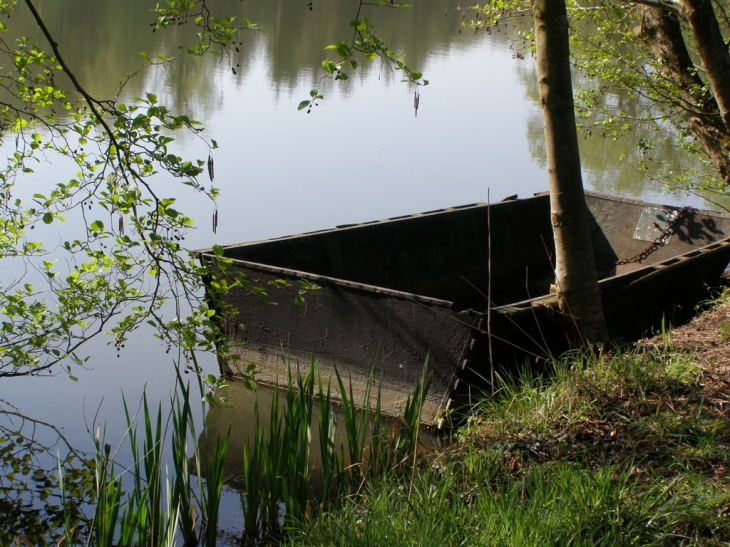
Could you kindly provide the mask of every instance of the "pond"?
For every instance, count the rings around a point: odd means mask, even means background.
[[[214,204],[181,191],[160,174],[158,185],[168,194],[178,196],[178,207],[199,222],[188,234],[185,243],[191,249],[263,239],[477,202],[495,201],[512,194],[524,196],[547,189],[541,117],[537,96],[534,60],[516,55],[505,33],[460,32],[461,16],[450,1],[415,2],[411,9],[366,9],[378,35],[431,83],[421,89],[417,116],[413,106],[414,89],[383,64],[363,60],[344,83],[323,79],[322,61],[329,53],[324,46],[349,38],[358,1],[314,0],[310,8],[304,0],[220,1],[215,9],[222,13],[252,20],[266,32],[242,32],[238,54],[222,58],[189,56],[178,45],[191,43],[191,30],[184,26],[152,33],[154,1],[134,0],[113,3],[76,0],[71,2],[42,4],[41,12],[77,78],[98,98],[118,94],[121,81],[144,64],[138,52],[175,57],[169,64],[140,71],[121,91],[128,101],[147,92],[156,94],[161,103],[201,121],[220,148],[214,151],[219,221],[216,234],[209,227]],[[59,426],[74,447],[90,449],[92,422],[106,424],[108,442],[117,443],[125,433],[121,394],[134,403],[145,389],[152,404],[167,407],[175,387],[174,356],[147,332],[138,332],[119,355],[106,339],[91,340],[85,352],[92,357],[75,383],[63,374],[49,378],[4,378],[0,384],[0,397],[23,413]],[[617,141],[593,137],[581,140],[585,186],[598,191],[672,204],[707,206],[701,198],[663,194],[661,187],[648,183],[622,155],[630,154],[639,132]],[[31,194],[48,179],[73,176],[74,167],[50,160],[37,165],[24,182]],[[185,157],[207,157],[209,148],[200,138],[180,137],[175,151]],[[25,8],[19,6],[11,21],[14,33],[29,34],[44,43]],[[309,114],[296,108],[314,87],[325,96]],[[658,147],[658,161],[675,153],[671,141]],[[217,373],[215,357],[201,356],[204,371]]]

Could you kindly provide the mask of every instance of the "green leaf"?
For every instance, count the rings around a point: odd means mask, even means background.
[[[300,102],[298,106],[298,110],[300,111],[308,107],[311,103],[311,101],[309,100],[304,100]]]
[[[150,58],[148,54],[144,52],[140,52],[139,55],[143,58],[149,62],[150,60]]]
[[[342,43],[337,46],[337,50],[338,54],[341,57],[345,58],[350,57],[351,53],[350,48],[344,43]]]
[[[45,224],[51,224],[53,221],[53,215],[51,212],[47,212],[43,215],[42,219]]]
[[[224,248],[220,245],[214,245],[213,248],[213,253],[218,257],[222,257],[224,253]]]

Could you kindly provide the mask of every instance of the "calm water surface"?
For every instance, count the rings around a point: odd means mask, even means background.
[[[534,61],[516,59],[504,34],[458,34],[460,16],[447,10],[456,4],[439,0],[416,1],[413,9],[369,11],[377,33],[395,49],[404,52],[407,65],[422,71],[431,84],[423,89],[417,118],[413,109],[413,88],[377,61],[360,65],[347,82],[320,81],[326,45],[349,38],[357,2],[338,0],[315,0],[312,12],[303,0],[220,1],[215,6],[220,12],[249,18],[267,31],[263,34],[248,31],[241,36],[240,54],[230,58],[192,58],[176,47],[190,41],[191,28],[182,27],[152,34],[150,27],[152,2],[137,0],[113,3],[77,0],[60,3],[42,3],[42,11],[70,66],[90,92],[100,98],[118,93],[120,81],[141,66],[140,51],[177,56],[170,65],[141,71],[121,92],[128,102],[145,92],[157,93],[160,102],[199,119],[221,147],[215,151],[216,183],[221,189],[218,234],[208,228],[214,205],[182,191],[162,175],[156,183],[178,199],[178,208],[199,221],[200,228],[189,233],[186,242],[192,249],[272,237],[487,200],[488,190],[493,201],[514,193],[524,196],[547,189],[541,116],[537,103]],[[24,412],[59,425],[81,449],[91,446],[87,426],[101,404],[98,421],[107,422],[107,435],[112,443],[123,435],[121,392],[135,402],[146,387],[149,397],[166,405],[174,385],[173,358],[147,333],[138,333],[119,356],[101,339],[89,344],[90,365],[75,384],[62,375],[54,378],[5,379],[0,384],[0,398],[10,401]],[[630,134],[625,141],[582,140],[585,183],[589,189],[669,203],[706,206],[700,199],[661,195],[661,189],[648,185],[620,155],[629,152],[638,135]],[[73,176],[73,168],[51,161],[40,164],[27,182],[27,192],[36,192],[50,177]],[[200,139],[189,136],[178,140],[178,154],[206,158],[208,149]],[[326,98],[308,115],[295,108],[317,86]],[[24,32],[41,37],[21,8],[10,22]],[[214,358],[204,356],[205,369],[216,372]],[[657,154],[672,154],[669,142]]]

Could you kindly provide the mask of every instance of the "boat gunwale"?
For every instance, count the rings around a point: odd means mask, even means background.
[[[307,279],[345,287],[352,289],[384,295],[448,309],[453,308],[454,302],[416,294],[396,290],[378,286],[360,283],[322,275],[270,265],[230,258],[225,259],[230,260],[232,264],[245,267],[256,270],[260,270],[272,273],[294,277],[302,279]],[[208,257],[215,257],[214,253],[200,252],[201,258]]]
[[[676,210],[682,209],[682,206],[676,205],[671,205],[651,202],[633,198],[628,198],[620,196],[616,196],[599,192],[584,190],[584,195],[597,199],[601,199],[648,207],[662,208]],[[702,209],[690,206],[690,208],[701,213],[706,216],[715,217],[730,218],[730,214],[725,212],[708,209]],[[545,192],[536,193],[535,197],[542,195],[549,194],[546,190]]]
[[[295,239],[328,233],[333,233],[373,226],[378,224],[402,222],[407,220],[462,211],[470,209],[485,208],[494,206],[505,202],[501,201],[489,204],[484,202],[479,202],[463,205],[454,206],[423,212],[419,212],[411,214],[357,223],[338,225],[334,227],[258,240],[247,241],[223,245],[221,245],[222,250],[236,249],[249,246],[267,243],[284,241],[290,239]],[[539,192],[534,195],[509,201],[526,201],[531,199],[540,198],[544,199],[544,195]],[[210,255],[214,253],[212,248],[203,248],[192,251],[196,253]]]
[[[687,260],[695,259],[704,254],[725,251],[729,250],[722,248],[730,246],[730,236],[719,240],[715,241],[701,247],[696,247],[685,253],[674,255],[660,262],[643,265],[639,268],[617,275],[610,276],[599,280],[599,289],[603,286],[611,284],[620,284],[620,281],[630,280],[625,284],[629,285],[651,274],[681,263]],[[524,308],[534,304],[555,299],[555,294],[552,294],[539,296],[524,300],[493,307],[492,310],[498,312]]]
[[[232,264],[293,277],[323,282],[363,291],[410,300],[449,309],[454,309],[454,302],[379,286],[355,282],[344,279],[234,258],[226,257]],[[351,224],[341,225],[331,228],[259,240],[223,245],[223,249],[233,249],[265,243],[362,228],[382,223],[395,222],[471,209],[491,207],[505,201],[490,203],[479,202],[458,206],[447,207],[429,211]],[[700,247],[696,247],[680,255],[674,255],[660,262],[644,265],[634,270],[598,280],[600,286],[633,277],[632,282],[661,269],[708,252],[716,251],[730,243],[730,236]],[[590,198],[623,203],[644,207],[652,207],[679,210],[680,206],[668,205],[585,190],[584,195]],[[540,302],[554,298],[554,294],[548,294],[493,307],[492,310],[498,312],[524,308]],[[708,217],[730,218],[730,214],[712,210],[692,208]],[[194,251],[202,258],[216,256],[211,247]],[[522,201],[549,196],[549,191],[542,191],[526,197],[515,200]]]

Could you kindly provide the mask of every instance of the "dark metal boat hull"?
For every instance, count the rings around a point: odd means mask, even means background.
[[[433,421],[484,386],[491,373],[487,338],[487,272],[491,249],[493,296],[492,325],[494,362],[498,373],[509,373],[568,347],[564,316],[556,310],[548,289],[553,278],[551,260],[553,254],[548,195],[487,205],[479,204],[277,239],[225,247],[225,256],[232,259],[232,267],[252,284],[265,287],[275,305],[240,287],[219,296],[218,305],[225,303],[240,314],[222,320],[238,359],[221,361],[222,370],[233,374],[253,361],[259,367],[258,380],[270,384],[280,381],[292,363],[308,368],[313,355],[324,378],[333,373],[335,365],[343,376],[352,379],[354,391],[362,396],[370,371],[380,380],[383,411],[394,416],[402,412],[407,396],[413,389],[428,354],[432,385],[423,413],[425,422]],[[671,320],[690,310],[707,295],[706,286],[715,284],[730,260],[730,216],[691,209],[675,225],[669,243],[657,247],[639,264],[615,265],[620,260],[641,252],[664,217],[672,219],[676,209],[587,192],[587,202],[592,214],[592,233],[605,315],[612,336],[632,335],[666,317]],[[301,278],[317,284],[322,288],[308,293],[304,305],[294,304]],[[287,286],[269,282],[287,280]]]

